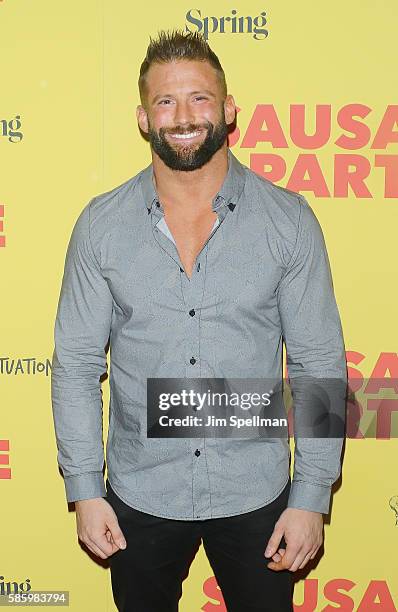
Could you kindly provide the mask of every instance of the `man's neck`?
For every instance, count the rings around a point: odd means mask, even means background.
[[[152,151],[153,169],[156,190],[164,209],[182,210],[187,214],[201,214],[211,210],[211,202],[220,189],[228,172],[228,149],[225,145],[219,149],[207,163],[199,169],[191,171],[176,171],[169,168],[156,153]]]

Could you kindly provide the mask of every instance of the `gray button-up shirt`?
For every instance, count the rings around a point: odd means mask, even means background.
[[[316,216],[303,196],[268,182],[244,165],[228,149],[228,173],[211,207],[218,215],[208,239],[196,259],[190,279],[185,272],[154,186],[152,164],[113,190],[93,198],[82,211],[74,227],[67,252],[55,327],[55,347],[52,365],[52,402],[59,464],[62,469],[68,501],[105,496],[102,400],[100,378],[107,371],[106,346],[110,342],[110,390],[109,427],[106,449],[107,477],[113,489],[126,504],[147,513],[168,518],[197,520],[229,516],[251,511],[273,501],[289,481],[289,439],[256,437],[248,439],[210,438],[147,438],[146,378],[201,377],[282,379],[282,347],[286,342],[290,382],[303,375],[346,379],[346,362],[342,331],[323,234]],[[328,513],[332,485],[339,475],[342,438],[322,439],[297,438],[295,446],[295,462],[288,506]],[[298,394],[294,411],[306,411],[305,395]]]

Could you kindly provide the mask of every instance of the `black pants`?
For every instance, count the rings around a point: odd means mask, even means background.
[[[279,516],[286,507],[290,489],[290,480],[284,490],[273,502],[259,509],[232,517],[209,519],[200,521],[165,519],[135,510],[120,500],[107,481],[107,500],[114,510],[127,542],[127,549],[118,551],[109,557],[113,597],[119,612],[178,612],[178,602],[182,594],[182,582],[187,577],[189,569],[202,540],[205,551],[223,597],[228,612],[293,612],[292,594],[293,586],[292,573],[288,570],[274,571],[267,568],[267,560],[264,556],[265,547]],[[281,547],[286,547],[282,537]]]

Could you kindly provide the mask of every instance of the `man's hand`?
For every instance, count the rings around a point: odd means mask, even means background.
[[[321,513],[301,509],[291,508],[286,508],[282,513],[275,525],[273,533],[268,542],[264,555],[266,557],[272,557],[273,561],[268,563],[267,567],[276,571],[287,569],[293,572],[304,567],[309,559],[313,559],[323,542],[323,517]],[[282,536],[284,536],[286,542],[287,548],[285,549],[279,547]]]
[[[104,559],[114,554],[117,550],[126,548],[127,544],[118,522],[117,517],[112,507],[103,497],[81,500],[75,502],[78,537],[94,554]]]

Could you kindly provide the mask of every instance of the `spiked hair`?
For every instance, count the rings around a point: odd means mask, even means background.
[[[146,76],[150,66],[154,63],[164,63],[181,60],[202,61],[208,61],[217,72],[223,92],[224,99],[227,94],[227,88],[225,76],[223,69],[217,56],[211,49],[203,35],[196,32],[186,32],[178,29],[171,31],[159,31],[157,40],[150,37],[150,43],[147,49],[146,56],[140,67],[140,73],[138,83],[141,101],[145,100],[146,90]]]

